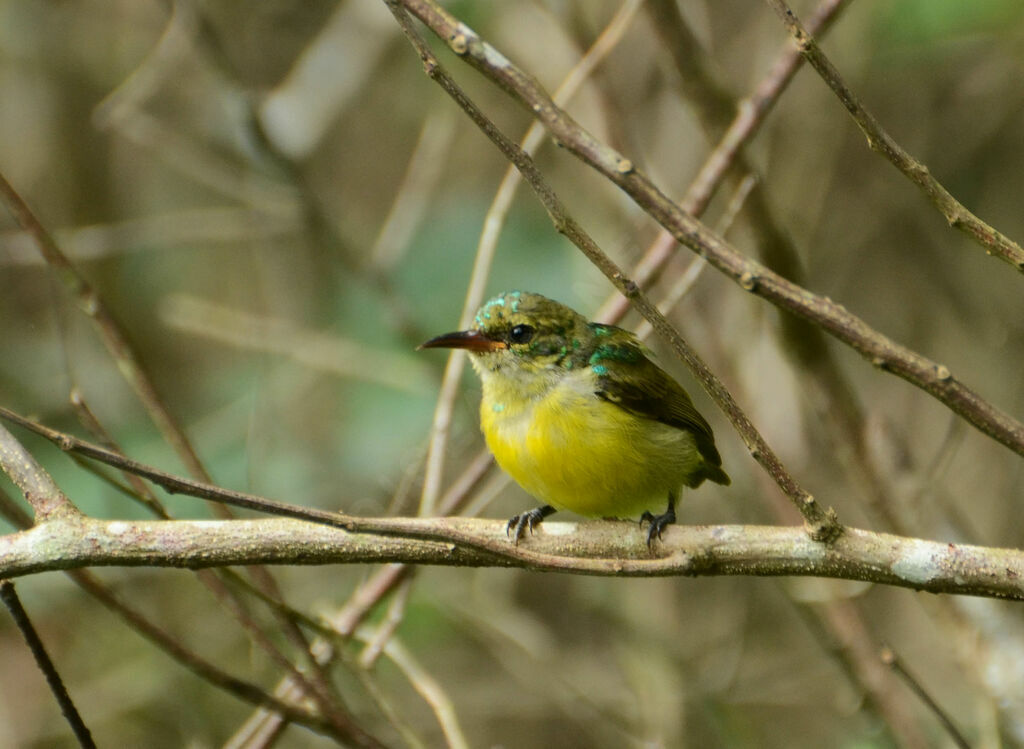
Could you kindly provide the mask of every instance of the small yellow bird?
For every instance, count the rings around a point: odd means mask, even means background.
[[[723,470],[711,428],[680,385],[647,357],[647,350],[633,334],[618,327],[590,322],[572,309],[538,294],[514,291],[498,295],[480,307],[472,329],[437,336],[419,348],[461,348],[471,352],[471,361],[482,381],[481,426],[488,445],[499,465],[544,506],[511,517],[506,530],[515,542],[558,508],[593,517],[641,516],[641,523],[650,522],[647,545],[676,519],[675,504],[681,486],[696,488],[706,479],[727,486],[731,480]],[[653,516],[649,507],[668,498],[666,512]]]

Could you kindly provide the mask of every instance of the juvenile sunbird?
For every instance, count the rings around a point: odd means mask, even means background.
[[[425,342],[420,348],[456,348],[468,350],[473,367],[482,379],[481,428],[497,463],[532,495],[546,504],[510,518],[506,530],[515,542],[558,508],[593,517],[641,516],[641,524],[649,521],[648,544],[675,520],[676,499],[682,486],[695,488],[706,480],[729,485],[711,429],[681,385],[649,359],[645,348],[633,334],[618,327],[591,322],[571,308],[536,293],[513,291],[496,296],[481,307],[470,330],[448,333]],[[656,516],[649,509],[667,498],[667,510]]]

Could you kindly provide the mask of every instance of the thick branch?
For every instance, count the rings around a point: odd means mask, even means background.
[[[672,526],[652,557],[634,523],[603,521],[581,524],[549,522],[517,547],[507,541],[504,521],[460,518],[391,518],[361,519],[356,523],[375,532],[354,532],[285,518],[227,521],[104,521],[81,517],[55,518],[31,529],[0,537],[0,578],[11,578],[45,571],[93,566],[207,567],[255,564],[356,564],[394,562],[452,566],[507,567],[618,577],[739,575],[770,576],[818,576],[867,581],[938,593],[964,594],[1024,600],[1024,551],[942,543],[849,529],[829,547],[810,540],[802,527],[748,526]]]

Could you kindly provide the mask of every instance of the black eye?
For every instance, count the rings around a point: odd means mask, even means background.
[[[509,333],[509,338],[510,342],[519,344],[526,343],[533,337],[535,331],[533,327],[523,324],[513,326]]]

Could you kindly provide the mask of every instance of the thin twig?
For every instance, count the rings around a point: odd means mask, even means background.
[[[55,666],[49,656],[41,639],[17,596],[14,584],[8,580],[0,580],[0,598],[7,608],[23,636],[59,705],[62,713],[69,724],[80,746],[90,748],[96,746],[88,729],[75,706]]]
[[[403,620],[411,589],[412,578],[407,578],[398,586],[397,591],[393,594],[383,621],[372,631],[372,636],[365,640],[365,646],[358,658],[357,662],[360,668],[371,670],[377,660]],[[366,629],[365,633],[370,633],[371,629]]]
[[[667,317],[691,290],[707,266],[706,259],[696,256],[678,277],[658,304],[659,311]],[[727,236],[728,231],[752,190],[756,187],[757,179],[748,174],[738,185],[715,228],[720,235]],[[642,341],[653,332],[653,326],[645,319],[636,329],[635,334]]]
[[[374,674],[363,670],[351,664],[356,677],[366,692],[376,704],[377,708],[388,722],[401,737],[409,749],[428,749],[426,742],[417,734],[409,722],[410,712],[402,707],[395,705],[391,697],[379,684]],[[352,659],[345,651],[341,650],[340,660],[351,663]]]
[[[987,253],[1007,262],[1019,271],[1024,272],[1024,248],[981,220],[958,201],[932,175],[927,167],[915,159],[892,139],[873,115],[867,111],[843,80],[838,71],[784,0],[766,0],[767,4],[775,11],[792,37],[798,50],[845,107],[867,139],[869,147],[883,156],[918,187],[945,217],[950,226],[961,231],[985,248]]]
[[[416,566],[400,563],[391,563],[378,570],[351,595],[347,603],[331,616],[327,617],[328,623],[339,638],[349,639],[377,604],[395,590],[400,583],[417,570]],[[289,718],[285,715],[267,708],[261,708],[248,718],[225,746],[225,749],[251,749],[268,746],[287,726]],[[315,640],[312,647],[315,655],[321,663],[326,664],[338,656],[338,649],[333,645],[335,638],[320,637]],[[301,695],[301,687],[287,676],[276,687],[274,693],[278,699],[295,700]]]
[[[907,685],[922,701],[936,717],[957,746],[963,749],[970,749],[971,744],[963,735],[950,717],[924,687],[906,668],[890,646],[884,646],[881,651],[880,656],[882,662],[896,672]]]
[[[226,605],[243,627],[253,642],[263,650],[296,684],[301,684],[302,696],[316,704],[325,722],[331,724],[338,735],[345,736],[347,741],[355,746],[382,749],[384,744],[364,729],[353,718],[334,694],[326,673],[317,665],[310,674],[304,673],[281,652],[246,611],[237,603],[240,599],[233,595],[217,595],[222,604]],[[303,652],[308,653],[309,646],[287,613],[276,607],[273,610],[286,635],[292,638]],[[268,597],[281,601],[278,590],[273,592]]]
[[[112,436],[100,422],[86,401],[80,389],[76,386],[72,388],[69,398],[71,405],[83,427],[105,448],[113,452],[124,454]],[[163,519],[172,519],[167,510],[147,484],[137,475],[128,471],[121,471],[129,486],[120,489],[128,495],[141,503],[155,515]]]
[[[793,607],[828,654],[832,656],[847,675],[852,685],[862,693],[866,709],[875,712],[883,725],[887,726],[895,745],[905,749],[925,749],[930,745],[924,735],[918,716],[904,697],[905,693],[889,672],[877,659],[877,641],[857,599],[833,598],[818,605],[807,606],[795,601]]]
[[[322,712],[341,735],[349,735],[357,731],[329,677],[310,652],[310,644],[306,641],[291,615],[292,611],[284,602],[280,591],[272,584],[268,586],[266,580],[260,581],[265,590],[260,590],[261,599],[274,602],[272,610],[278,618],[282,630],[306,660],[310,676],[300,672],[267,637],[248,611],[215,574],[208,570],[196,570],[198,578],[230,612],[258,647],[262,649],[303,687],[302,695],[311,695],[319,704]],[[106,449],[123,456],[123,452],[98,421],[76,387],[72,392],[71,401],[83,424],[100,439]],[[169,514],[142,479],[131,471],[123,470],[132,487],[123,487],[132,496],[138,498],[161,519],[170,519]],[[230,570],[223,570],[220,574],[229,577],[235,576]],[[259,590],[254,586],[245,586],[248,591]]]
[[[87,570],[77,569],[67,572],[77,584],[130,625],[131,629],[197,676],[207,682],[251,705],[267,707],[286,715],[295,722],[340,740],[347,740],[346,734],[340,733],[324,718],[305,707],[287,702],[272,695],[258,685],[233,676],[194,653],[147,619],[140,613],[121,602],[109,588],[101,583]]]
[[[122,603],[107,586],[102,583],[90,572],[84,569],[72,569],[65,572],[76,584],[121,618],[131,629],[202,679],[248,703],[277,711],[300,724],[339,739],[343,738],[331,725],[312,712],[269,694],[258,685],[233,677],[191,651],[147,619],[140,613]],[[32,528],[32,519],[4,493],[0,490],[0,513],[14,526],[23,529]],[[299,700],[303,693],[299,690],[294,699]],[[247,590],[253,590],[251,583],[247,583]],[[274,601],[275,606],[283,605],[278,601]],[[265,594],[260,593],[264,600],[268,600]]]
[[[479,599],[470,602],[461,597],[455,600],[445,600],[443,606],[438,606],[438,614],[445,617],[451,627],[459,632],[459,637],[480,643],[497,663],[532,694],[560,712],[563,716],[562,731],[576,726],[576,744],[589,745],[584,737],[591,734],[602,737],[599,743],[614,746],[657,747],[678,745],[665,742],[661,734],[655,739],[649,730],[658,728],[648,725],[642,710],[635,702],[641,696],[633,693],[628,700],[609,700],[594,689],[591,681],[559,661],[563,658],[571,662],[578,656],[558,640],[553,652],[543,645],[545,639],[536,637],[534,626],[543,627],[540,616],[523,611],[513,600],[488,600],[485,606]],[[622,667],[621,656],[605,650],[602,657]],[[684,665],[674,660],[667,668],[683,671]],[[637,736],[637,724],[643,725],[643,736]],[[591,617],[599,615],[597,610],[590,610]],[[631,661],[638,655],[634,650],[630,655]],[[529,625],[523,626],[524,617],[528,617]]]
[[[340,660],[358,680],[375,702],[383,715],[403,737],[409,745],[419,748],[424,746],[402,717],[393,707],[368,670],[364,668],[339,646],[333,651],[337,658],[318,660],[318,666],[325,667],[332,660]],[[240,575],[232,574],[232,581],[279,613],[318,635],[316,656],[322,656],[323,647],[328,642],[341,645],[345,639],[324,623],[266,594]],[[265,733],[266,727],[258,728],[254,726],[238,733],[224,747],[245,747],[253,749],[258,746],[266,746],[271,736]]]
[[[148,479],[170,492],[206,499],[218,503],[288,517],[292,517],[335,525],[341,524],[345,516],[312,508],[304,508],[241,492],[221,488],[209,483],[191,480],[162,471],[129,458],[118,452],[38,424],[5,408],[0,407],[0,417],[17,424],[45,438],[65,451],[81,455]]]
[[[128,381],[164,438],[178,454],[188,472],[204,484],[212,484],[212,478],[203,465],[188,438],[164,403],[148,374],[139,361],[122,327],[107,308],[101,296],[62,251],[49,233],[17,191],[0,175],[0,196],[22,228],[34,238],[42,255],[77,301],[82,310],[94,323],[109,352],[118,364],[118,369]],[[56,510],[78,512],[55,486],[45,494],[25,492],[31,503],[31,496],[48,497],[47,504],[35,510],[43,516]],[[266,571],[254,568],[249,571],[258,582],[270,589],[277,587]],[[223,517],[233,517],[225,502],[213,504],[214,512]],[[272,645],[270,638],[263,634],[262,644],[271,646],[271,655],[278,659],[284,658]],[[232,593],[218,585],[213,577],[207,581],[229,598]],[[237,612],[245,609],[239,601],[232,601],[233,607]]]
[[[422,666],[406,648],[398,640],[392,639],[384,645],[384,652],[388,657],[403,673],[416,690],[431,707],[445,736],[449,749],[467,749],[469,745],[461,729],[452,701],[430,672]],[[357,631],[355,635],[357,639],[370,643],[375,634],[371,631]]]
[[[174,449],[190,474],[204,481],[211,481],[196,452],[157,391],[155,386],[140,363],[122,327],[109,310],[99,294],[65,255],[23,199],[0,173],[0,196],[21,227],[35,239],[40,252],[78,302],[81,309],[94,323],[105,345],[165,439]]]

